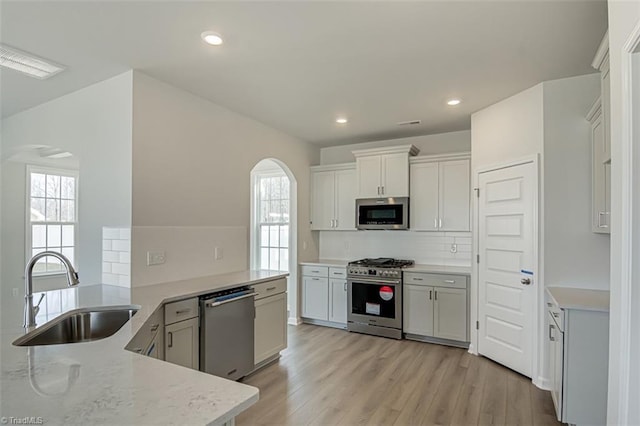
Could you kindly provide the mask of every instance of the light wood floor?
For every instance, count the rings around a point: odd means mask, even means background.
[[[404,340],[400,341],[352,333],[330,328],[308,325],[289,326],[289,347],[283,352],[279,361],[248,377],[243,382],[260,388],[260,401],[236,418],[237,425],[460,425],[557,425],[550,393],[538,389],[526,378],[487,359],[468,354],[466,350]]]

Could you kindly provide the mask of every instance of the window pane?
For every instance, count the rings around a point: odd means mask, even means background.
[[[260,268],[263,269],[269,269],[269,249],[267,248],[262,248],[260,251],[261,255],[260,256]]]
[[[46,194],[47,198],[60,198],[61,194],[60,189],[60,176],[52,175],[46,175]]]
[[[47,247],[52,247],[54,246],[59,247],[62,245],[61,234],[61,225],[47,225]]]
[[[75,178],[71,177],[63,176],[61,179],[61,194],[62,198],[69,199],[75,199]]]
[[[270,233],[269,246],[272,247],[278,247],[279,233],[278,226],[271,226],[270,229]]]
[[[263,225],[259,228],[261,229],[260,241],[259,246],[264,247],[268,246],[269,242],[269,227]]]
[[[63,271],[63,269],[62,264],[60,260],[56,258],[51,256],[47,256],[45,259],[46,263],[46,268],[47,272],[58,272]],[[59,247],[49,247],[49,249],[54,251],[61,252],[61,248]]]
[[[63,222],[73,222],[75,219],[75,202],[72,200],[61,200],[61,215],[60,220]]]
[[[45,214],[45,198],[31,198],[31,209],[30,213],[31,221],[44,221],[46,217]]]
[[[45,175],[38,173],[31,173],[31,196],[41,197],[45,197]]]
[[[279,249],[275,249],[271,248],[270,250],[269,248],[269,268],[267,269],[274,270],[278,270],[279,266]]]
[[[288,249],[280,249],[280,265],[279,270],[284,271],[288,271],[289,268]]]
[[[44,261],[44,259],[40,259],[34,266],[33,270],[35,274],[36,273],[45,272],[46,270],[46,265]],[[33,249],[32,252],[32,256],[34,256],[39,253],[45,251],[45,249],[41,248],[43,249]]]
[[[281,218],[280,209],[281,211],[280,202],[281,201],[270,201],[269,204],[269,222],[280,222]]]
[[[260,223],[264,223],[268,222],[269,214],[269,203],[264,201],[262,203],[261,201],[260,212]]]
[[[280,227],[280,247],[288,247],[289,233],[288,229],[289,229],[288,225],[284,225]]]
[[[41,248],[46,247],[46,225],[32,225],[32,248]]]
[[[263,200],[267,200],[269,196],[269,182],[268,180],[264,178],[260,178],[260,199]]]
[[[289,195],[289,180],[286,176],[281,179],[281,195],[283,199],[287,199],[290,198]]]
[[[63,248],[61,249],[61,253],[68,258],[71,263],[74,267],[75,268],[76,264],[75,266],[74,251],[75,251],[73,247],[69,247],[67,248]]]
[[[46,199],[46,221],[60,221],[60,200],[52,199]]]
[[[289,216],[289,200],[285,200],[281,201],[281,211],[282,215],[281,222],[288,222]]]
[[[74,246],[74,226],[72,225],[66,225],[62,226],[62,246]]]

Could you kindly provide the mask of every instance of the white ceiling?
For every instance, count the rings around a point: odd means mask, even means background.
[[[133,68],[298,137],[324,146],[469,129],[471,113],[540,82],[594,72],[590,64],[606,28],[606,0],[507,1],[315,1],[190,2],[177,1],[0,2],[0,41],[67,66],[68,70],[42,82],[5,69],[0,74],[2,115],[7,116]],[[223,34],[225,45],[216,48],[203,44],[199,33],[210,29]],[[458,96],[464,102],[456,107],[446,107],[445,100]],[[341,127],[334,122],[337,115],[346,115],[351,122]],[[420,119],[421,125],[398,127],[396,122]]]

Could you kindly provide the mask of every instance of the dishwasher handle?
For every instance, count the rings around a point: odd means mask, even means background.
[[[228,303],[255,296],[255,293],[251,292],[253,293],[246,294],[242,296],[232,298],[222,301],[217,302],[219,301],[212,302],[206,301],[204,305],[206,309],[207,308],[217,307]]]

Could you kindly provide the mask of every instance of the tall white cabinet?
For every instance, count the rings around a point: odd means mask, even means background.
[[[311,230],[355,230],[356,169],[355,163],[326,166],[311,166],[311,187],[312,195],[311,218]]]
[[[471,201],[470,178],[470,157],[466,154],[461,156],[449,157],[436,156],[432,157],[413,157],[410,162],[410,179],[411,183],[410,196],[410,229],[422,231],[470,231],[470,209]]]
[[[357,183],[357,198],[402,197],[409,197],[409,157],[417,154],[420,150],[412,145],[384,148],[380,148],[352,151],[356,159]]]

